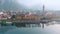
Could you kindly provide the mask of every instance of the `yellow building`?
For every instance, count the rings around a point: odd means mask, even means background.
[[[37,15],[31,15],[33,14],[29,15],[28,14],[24,15],[17,15],[15,19],[18,20],[40,20],[41,17]]]

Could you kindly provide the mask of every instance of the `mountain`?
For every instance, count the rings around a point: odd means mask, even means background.
[[[2,0],[4,1],[0,0],[0,9],[8,10],[12,10],[23,9],[27,9],[27,7],[21,4],[18,4],[15,0],[14,2],[11,0]],[[2,3],[3,3],[3,4],[2,5]]]

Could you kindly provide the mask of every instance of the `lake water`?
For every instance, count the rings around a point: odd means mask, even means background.
[[[11,26],[13,25],[5,26],[0,26],[0,34],[60,34],[60,22],[56,22],[55,21],[47,23],[34,24],[19,24],[21,25],[17,24],[19,25],[15,25]]]

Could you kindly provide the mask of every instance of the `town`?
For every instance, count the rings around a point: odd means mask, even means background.
[[[53,13],[46,11],[43,13],[44,12],[39,10],[33,10],[35,11],[31,10],[33,11],[29,10],[18,10],[12,11],[14,10],[8,11],[3,10],[1,11],[0,12],[0,21],[3,20],[11,21],[12,20],[40,20],[43,16],[44,13],[44,16],[48,19],[54,18],[53,17]]]

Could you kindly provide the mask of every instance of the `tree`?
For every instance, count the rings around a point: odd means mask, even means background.
[[[16,17],[14,14],[11,18],[11,19],[15,20],[15,16]]]

